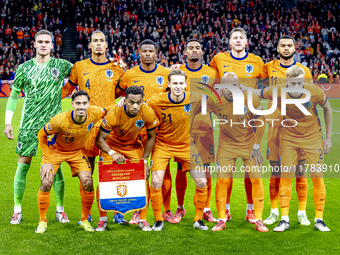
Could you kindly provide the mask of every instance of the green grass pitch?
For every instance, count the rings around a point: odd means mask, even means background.
[[[209,231],[200,231],[192,228],[194,213],[193,197],[195,188],[193,180],[189,177],[185,200],[186,215],[179,224],[170,224],[166,222],[163,232],[142,232],[135,226],[121,226],[112,222],[113,213],[108,213],[109,225],[109,230],[104,232],[87,233],[77,224],[81,215],[81,207],[79,191],[79,182],[77,178],[72,178],[68,164],[63,164],[63,171],[66,183],[65,198],[65,210],[71,222],[67,224],[57,223],[54,218],[56,205],[53,190],[51,194],[51,203],[47,214],[48,222],[48,228],[45,234],[38,235],[33,232],[38,225],[39,215],[37,205],[37,194],[40,184],[40,176],[39,172],[41,157],[40,151],[33,160],[27,178],[27,183],[22,208],[24,218],[22,224],[12,226],[9,222],[13,212],[13,181],[17,165],[17,156],[15,152],[16,142],[23,99],[19,99],[13,122],[15,140],[7,140],[3,133],[0,138],[1,146],[1,160],[0,195],[1,199],[0,226],[0,254],[147,254],[216,254],[229,253],[252,254],[331,254],[340,253],[340,222],[337,214],[340,210],[340,203],[338,197],[340,193],[340,180],[336,178],[325,178],[327,194],[324,219],[331,232],[323,233],[313,230],[314,212],[314,206],[312,192],[312,181],[308,180],[309,184],[307,214],[313,225],[307,226],[299,226],[297,219],[297,196],[294,190],[290,210],[290,229],[282,233],[276,233],[271,230],[276,226],[268,226],[269,233],[260,233],[254,230],[254,226],[245,221],[246,199],[243,182],[240,178],[234,179],[233,191],[231,199],[231,209],[232,221],[227,223],[227,229],[216,233],[211,230],[215,223],[207,223]],[[340,100],[330,99],[333,110],[333,131],[331,152],[325,156],[325,164],[330,165],[340,164],[339,154],[340,148]],[[269,179],[264,177],[265,197],[264,220],[270,212],[269,187]],[[0,130],[3,132],[6,99],[0,99]],[[92,213],[94,221],[92,227],[98,222],[99,216],[96,203],[94,202]],[[175,211],[177,205],[175,188],[173,183],[171,210]],[[217,217],[214,190],[211,200],[212,213]],[[66,98],[63,102],[63,111],[71,109],[70,100]],[[155,223],[151,205],[147,217],[150,224]],[[265,155],[267,138],[266,133],[262,142],[263,157]],[[320,117],[324,131],[323,112],[319,110]],[[97,186],[98,177],[96,172],[94,176],[95,186]],[[172,173],[175,177],[175,166],[172,162]],[[126,220],[131,220],[131,213],[125,216]],[[213,178],[213,189],[217,180]],[[264,164],[270,164],[265,159]],[[292,187],[295,191],[295,182]]]

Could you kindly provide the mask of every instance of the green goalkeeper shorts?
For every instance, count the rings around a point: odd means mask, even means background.
[[[32,129],[19,129],[18,140],[17,144],[16,153],[22,156],[27,157],[31,157],[36,156],[37,152],[38,142],[38,131],[40,130]]]

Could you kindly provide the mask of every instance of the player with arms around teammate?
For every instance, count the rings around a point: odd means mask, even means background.
[[[246,51],[247,39],[247,33],[241,28],[234,28],[230,33],[230,40],[231,51],[223,53],[219,53],[210,61],[210,66],[219,72],[219,77],[221,77],[227,72],[232,72],[236,74],[240,83],[247,87],[253,88],[257,88],[258,79],[266,78],[267,74],[265,73],[264,64],[261,58],[253,54]],[[252,188],[248,173],[246,173],[244,182],[247,199],[246,220],[253,224],[255,223],[254,206],[252,199]],[[232,190],[232,181],[228,186],[226,210],[227,214],[227,220],[231,220],[230,209],[230,198]]]
[[[89,95],[91,99],[91,106],[106,107],[115,104],[116,92],[116,88],[123,74],[123,70],[120,66],[106,58],[106,52],[108,45],[104,34],[101,31],[97,30],[92,33],[89,47],[91,50],[91,58],[77,62],[73,67],[68,81],[63,88],[62,99],[68,95],[78,86],[80,90],[86,91]],[[85,151],[91,165],[92,171],[94,171],[95,163],[95,157],[99,155],[99,150],[95,143],[95,140],[100,126],[100,122],[97,122],[92,130],[85,146]],[[81,196],[83,195],[81,182],[79,186]],[[92,215],[89,216],[89,221],[92,221]],[[115,217],[121,216],[120,214]]]
[[[50,190],[57,170],[62,162],[66,162],[70,165],[73,177],[78,176],[82,184],[85,195],[81,197],[82,209],[81,227],[86,231],[94,232],[94,230],[88,221],[88,217],[94,198],[93,184],[91,167],[87,158],[84,152],[83,147],[94,125],[97,121],[105,116],[106,112],[105,108],[94,106],[90,106],[90,98],[86,91],[79,90],[72,95],[72,100],[71,104],[74,110],[61,113],[50,119],[48,122],[38,133],[40,146],[42,151],[43,157],[41,164],[41,185],[38,194],[38,206],[40,217],[40,221],[35,233],[44,233],[47,228],[47,222],[46,215],[50,200]],[[48,141],[47,137],[53,135]]]
[[[6,108],[5,127],[5,134],[8,139],[14,139],[13,134],[13,129],[11,123],[12,119],[20,92],[24,89],[26,95],[22,113],[16,151],[19,155],[18,164],[14,180],[14,212],[10,224],[18,224],[22,221],[23,217],[21,210],[21,206],[26,184],[26,176],[31,164],[32,157],[36,155],[38,143],[38,132],[50,118],[61,112],[61,92],[64,77],[69,75],[72,64],[65,60],[50,57],[50,53],[53,46],[52,39],[52,35],[49,31],[41,30],[35,34],[35,39],[34,46],[36,49],[36,57],[33,59],[22,64],[17,68],[11,94],[8,100]],[[57,209],[55,217],[59,222],[64,223],[70,222],[64,212],[63,202],[64,196],[64,178],[61,169],[59,169],[54,179],[53,185],[56,197],[57,205]]]
[[[313,184],[313,194],[315,209],[315,223],[314,227],[320,231],[325,232],[330,230],[325,224],[323,220],[323,215],[326,193],[321,166],[322,166],[325,154],[329,153],[331,146],[332,124],[332,110],[329,102],[323,90],[313,84],[304,83],[304,71],[301,67],[293,66],[286,71],[287,83],[278,87],[277,96],[278,94],[278,108],[281,108],[281,90],[286,87],[291,88],[302,88],[308,90],[311,95],[311,99],[303,104],[306,112],[302,112],[295,104],[287,104],[286,109],[286,115],[284,116],[285,124],[281,129],[280,152],[282,161],[282,165],[286,170],[281,173],[280,192],[281,220],[277,227],[273,228],[275,232],[281,232],[289,229],[289,208],[292,191],[291,183],[297,168],[298,160],[302,150],[304,151],[307,162],[311,170],[311,177]],[[324,142],[322,139],[321,127],[316,108],[316,105],[320,105],[324,111],[324,117],[326,125],[326,136]],[[269,87],[260,92],[256,91],[263,98],[272,100],[272,95],[273,87]],[[302,99],[306,97],[306,94],[299,92],[286,93],[286,99]]]
[[[269,82],[269,86],[275,86],[287,83],[286,82],[286,71],[292,66],[297,66],[303,69],[305,74],[305,81],[308,83],[312,83],[312,75],[309,69],[294,60],[293,58],[295,51],[295,41],[293,37],[289,36],[282,36],[278,42],[277,51],[280,56],[280,60],[274,60],[264,65],[266,70],[267,70]],[[280,122],[275,122],[274,125],[269,124],[268,131],[267,158],[274,170],[271,174],[270,185],[271,215],[263,222],[266,224],[272,224],[278,222],[279,216],[278,206],[280,179],[281,175],[280,166],[280,156],[279,152],[280,142],[280,134],[281,126]],[[298,196],[299,205],[298,220],[301,225],[311,225],[306,214],[308,184],[304,167],[305,163],[305,157],[302,151],[302,155],[299,159],[298,170],[296,173],[296,189]],[[280,109],[276,109],[274,113],[268,116],[267,119],[281,119]],[[272,101],[269,99],[268,106],[268,110],[272,105]]]
[[[200,43],[196,38],[192,38],[186,43],[185,52],[187,64],[179,66],[180,70],[184,71],[187,76],[187,84],[186,91],[193,89],[197,92],[197,87],[202,87],[196,83],[201,82],[212,86],[218,77],[218,72],[214,69],[201,63],[203,51]],[[209,113],[206,115],[196,114],[191,128],[191,132],[198,151],[203,162],[205,169],[210,166],[210,163],[215,162],[213,131]],[[181,170],[182,166],[179,162],[176,178],[177,208],[174,219],[179,222],[185,214],[184,203],[184,199],[187,183],[186,172]],[[203,217],[206,220],[210,222],[215,222],[217,221],[212,214],[210,208],[210,203],[212,188],[210,173],[207,170],[207,199],[204,210]],[[171,192],[168,192],[168,201],[164,201],[164,207],[169,206],[169,208],[163,208],[165,211],[170,210],[170,196]],[[171,184],[171,176],[166,173],[163,184],[164,187],[167,183]],[[170,182],[166,179],[168,175],[170,178]]]
[[[159,121],[151,107],[144,103],[143,92],[140,87],[133,86],[127,88],[125,92],[125,100],[123,108],[117,106],[110,110],[104,119],[95,142],[101,151],[100,158],[104,161],[114,161],[118,163],[122,163],[126,161],[126,159],[135,160],[144,159],[147,175],[147,181],[149,176],[149,168],[147,164],[147,160],[151,152],[155,142],[156,136],[156,128]],[[100,220],[95,231],[104,231],[108,228],[107,213],[100,210],[99,199],[99,192],[97,188],[97,202],[100,215]],[[148,205],[140,213],[138,227],[144,231],[150,231],[152,230],[149,224],[146,220],[146,216]],[[146,128],[148,136],[143,149],[143,146],[139,140],[139,135],[143,127]],[[147,196],[147,205],[149,200]]]
[[[194,228],[207,231],[208,227],[202,222],[202,216],[207,197],[207,193],[205,173],[200,173],[195,166],[200,165],[190,161],[191,157],[197,157],[197,163],[201,163],[199,157],[197,150],[191,154],[190,148],[196,146],[190,146],[190,114],[191,110],[190,93],[185,91],[187,85],[186,78],[186,74],[180,70],[174,70],[169,73],[168,80],[168,84],[170,92],[156,95],[147,101],[147,104],[153,108],[160,122],[155,144],[152,152],[151,165],[152,182],[150,195],[155,217],[155,223],[152,230],[161,231],[164,226],[163,219],[161,214],[163,201],[162,194],[162,186],[166,168],[171,158],[176,158],[182,165],[184,171],[189,171],[195,181],[196,189],[194,199],[195,209]]]
[[[144,99],[145,101],[149,99],[153,96],[166,91],[167,87],[168,75],[170,70],[159,65],[155,62],[157,51],[155,43],[151,40],[147,39],[141,42],[139,52],[140,56],[141,64],[125,72],[119,84],[116,89],[116,93],[119,94],[123,93],[129,87],[133,86],[137,86],[141,88],[144,93]],[[140,212],[135,212],[132,218],[129,222],[129,224],[138,224],[139,220],[138,222]],[[142,144],[145,144],[147,137],[147,133],[145,128],[143,128],[140,134]],[[124,100],[122,100],[116,105],[122,107],[124,103]],[[122,220],[125,221],[123,217]],[[148,192],[149,194],[149,187]]]

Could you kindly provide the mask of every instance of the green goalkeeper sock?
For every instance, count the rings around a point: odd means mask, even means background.
[[[65,182],[61,166],[60,166],[56,174],[54,179],[53,186],[55,194],[56,199],[56,203],[58,207],[63,207],[64,203],[64,202]]]
[[[26,184],[26,179],[27,173],[30,167],[30,164],[28,164],[18,163],[18,164],[14,180],[14,200],[15,206],[19,206],[20,207],[22,202],[23,196],[25,190]]]

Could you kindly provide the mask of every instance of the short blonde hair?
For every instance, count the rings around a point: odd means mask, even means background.
[[[172,71],[168,74],[168,81],[171,82],[171,77],[175,75],[177,75],[184,76],[185,77],[185,81],[187,80],[187,76],[186,73],[181,70],[177,69],[176,69]]]
[[[34,35],[34,39],[36,40],[38,36],[43,35],[49,35],[51,38],[51,42],[53,38],[52,35],[52,33],[46,30],[41,30]]]
[[[235,32],[239,32],[247,38],[247,34],[246,31],[242,28],[239,27],[232,29],[230,33],[230,38],[232,38],[232,34]]]
[[[305,75],[305,71],[300,67],[294,65],[294,66],[289,67],[286,72],[286,77],[288,78],[292,78],[297,77],[302,74]]]

